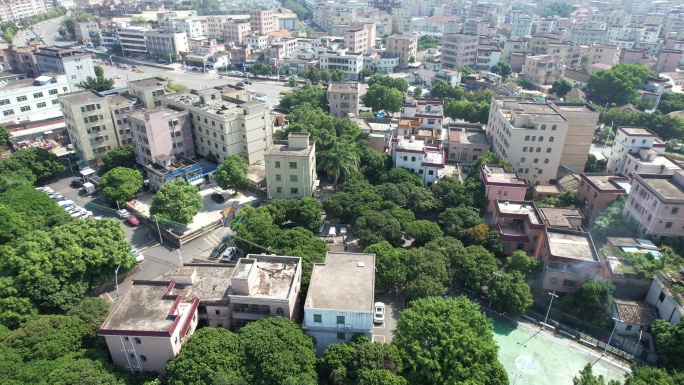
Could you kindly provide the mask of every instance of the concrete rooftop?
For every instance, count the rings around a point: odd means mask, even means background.
[[[506,214],[520,214],[527,215],[529,219],[532,224],[542,224],[542,221],[534,206],[531,202],[519,202],[513,201],[497,200],[496,202],[499,212]]]
[[[671,177],[667,179],[661,178],[654,178],[643,175],[641,178],[646,184],[659,193],[666,199],[679,200],[684,200],[684,187],[679,184],[674,182]]]
[[[239,259],[236,266],[231,279],[240,279],[247,280],[249,285],[249,297],[256,298],[288,299],[292,293],[291,289],[296,283],[294,281],[297,275],[298,269],[301,269],[301,259],[297,257],[275,256],[251,254],[244,258]],[[246,294],[236,292],[235,288],[231,288],[230,296],[244,295]]]
[[[547,229],[548,242],[552,256],[591,262],[598,262],[598,258],[592,245],[588,233],[576,232],[567,232],[555,231],[551,229]]]
[[[374,303],[375,254],[333,252],[327,252],[325,263],[318,263],[314,265],[308,292],[304,308],[360,312],[372,312]]]

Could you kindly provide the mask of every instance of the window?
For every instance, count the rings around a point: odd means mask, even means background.
[[[678,214],[679,207],[678,209],[678,207],[674,207],[671,212],[671,214],[675,215]]]
[[[658,298],[660,302],[663,302],[666,296],[664,292],[665,291],[661,291],[661,293]]]
[[[20,108],[21,112],[26,112],[31,110],[31,107],[29,106],[24,106]]]
[[[428,173],[428,175],[434,175],[434,171],[433,170],[429,170]]]
[[[538,169],[538,173],[540,176],[543,172],[543,170],[542,169]]]
[[[550,284],[553,285],[557,285],[558,283],[558,279],[556,277],[552,277],[550,280]]]
[[[520,160],[521,163],[525,162],[526,160],[525,156],[524,158],[523,156]]]
[[[37,92],[39,93],[34,93],[33,96],[35,98],[41,98],[43,97],[43,93],[41,92]]]
[[[667,222],[665,226],[666,229],[668,229],[672,228],[672,222]]]
[[[337,333],[337,339],[340,340],[345,340],[345,333]]]
[[[276,316],[281,316],[281,318],[284,314],[283,308],[279,307],[276,310]]]
[[[530,140],[530,136],[526,136],[524,140],[527,141],[529,141]]]
[[[527,152],[528,147],[523,147],[523,152]]]
[[[296,175],[290,175],[290,182],[297,182],[298,180],[298,176]]]
[[[538,141],[541,142],[545,139],[544,138],[543,136],[540,136]]]
[[[563,280],[563,287],[568,288],[575,288],[577,283],[575,280],[570,280],[567,279]]]
[[[538,147],[536,150],[537,153],[540,153],[541,151],[541,147]]]
[[[53,90],[49,90],[49,95],[53,95],[58,93],[58,90],[56,89],[51,89]]]
[[[10,103],[9,99],[3,99],[5,100],[0,100],[0,105],[3,105],[10,104]]]
[[[276,181],[281,181],[282,179],[281,180],[281,176],[280,174],[276,174],[275,177],[276,177]]]
[[[545,130],[546,129],[546,125],[542,125],[541,128],[541,130]]]
[[[549,142],[553,142],[554,141],[554,137],[550,137],[549,140]]]
[[[536,157],[533,162],[533,163],[537,164],[539,161],[538,157],[537,159]]]
[[[3,115],[5,116],[9,116],[14,114],[14,113],[13,109],[11,109],[3,111]]]
[[[547,153],[551,153],[552,149],[551,148],[547,148],[546,154]]]
[[[524,250],[525,245],[522,243],[517,243],[516,248],[518,250]]]
[[[289,162],[289,168],[292,169],[297,169],[297,163],[295,162]]]
[[[276,190],[277,193],[282,193],[282,189],[281,187],[277,187]]]
[[[289,193],[296,195],[298,194],[298,188],[291,188],[291,192]]]
[[[406,157],[405,155],[403,158],[404,161],[407,161],[408,159],[407,155]]]
[[[536,136],[532,136],[531,139],[531,141],[536,141]]]
[[[36,107],[38,108],[42,108],[46,107],[46,103],[44,102],[39,102],[41,103],[37,103]]]
[[[551,129],[553,131],[555,131],[557,127],[556,125],[553,125]]]
[[[320,314],[314,314],[313,317],[313,321],[316,322],[320,322],[318,323],[322,322],[322,315]]]
[[[345,316],[337,316],[337,322],[335,323],[340,324],[344,324],[345,322]]]
[[[518,171],[520,173],[524,172],[523,171],[523,168],[519,168]]]
[[[141,339],[136,337],[135,339],[134,337],[134,340],[135,344],[141,344]]]
[[[215,310],[215,315],[220,315],[221,314],[220,310]]]
[[[276,161],[275,164],[275,168],[279,168],[281,167],[281,163],[278,161]]]
[[[544,161],[544,164],[548,164],[549,163],[549,159],[547,157]]]
[[[17,96],[17,101],[19,102],[26,101],[27,99],[27,97],[25,96],[19,96],[18,98]]]

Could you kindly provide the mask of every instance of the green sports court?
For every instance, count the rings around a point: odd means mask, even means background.
[[[494,338],[499,346],[499,359],[508,373],[511,384],[520,385],[572,385],[572,379],[588,362],[593,364],[593,371],[595,375],[603,375],[606,381],[613,379],[622,381],[629,368],[616,365],[601,357],[602,351],[579,345],[569,339],[554,336],[548,331],[540,331],[539,327],[529,324],[519,323],[506,319],[494,317]]]

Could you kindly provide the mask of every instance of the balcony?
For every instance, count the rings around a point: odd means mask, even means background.
[[[254,319],[254,320],[266,317],[270,317],[271,315],[270,307],[262,305],[234,304],[232,311],[233,318],[250,319]]]

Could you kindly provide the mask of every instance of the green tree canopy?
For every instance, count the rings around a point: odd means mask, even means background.
[[[385,343],[374,343],[361,334],[356,334],[349,343],[342,343],[332,344],[324,353],[319,363],[323,372],[322,376],[326,383],[345,384],[359,384],[360,371],[385,371],[395,376],[403,369],[402,361],[396,346]],[[384,376],[377,373],[373,376]]]
[[[483,286],[487,285],[494,276],[494,272],[498,272],[498,264],[496,259],[491,253],[481,246],[468,246],[465,253],[456,258],[452,258],[451,266],[454,270],[454,281],[461,282],[478,291],[481,291]]]
[[[508,77],[512,72],[512,69],[509,63],[504,61],[500,61],[491,69],[491,73],[492,72],[499,75],[504,79]]]
[[[4,212],[5,218],[12,218],[16,217],[12,213],[19,214],[22,218],[22,222],[17,222],[11,225],[17,232],[23,222],[27,225],[26,230],[32,230],[41,229],[69,218],[69,215],[45,194],[35,189],[31,186],[22,186],[7,190],[0,195],[0,203],[6,207]]]
[[[643,82],[647,77],[653,74],[651,70],[644,66],[639,64],[634,64],[620,63],[607,70],[603,70],[592,73],[587,83],[587,88],[588,92],[604,101],[620,104],[624,104],[632,101],[637,95],[637,86]]]
[[[318,168],[324,171],[333,182],[336,189],[338,181],[345,181],[359,170],[360,158],[355,148],[345,143],[334,144],[332,148],[320,153],[318,163]]]
[[[438,80],[432,87],[430,91],[431,97],[441,99],[448,99],[459,100],[463,99],[463,89],[458,86],[454,86],[444,81]]]
[[[612,380],[607,383],[602,375],[596,376],[593,373],[592,364],[588,364],[580,371],[579,376],[573,377],[573,385],[620,385],[618,381]]]
[[[409,223],[406,229],[406,232],[409,237],[414,238],[413,247],[422,246],[430,242],[443,236],[442,231],[438,224],[432,221],[424,220],[417,220]]]
[[[439,219],[443,224],[445,234],[455,237],[459,239],[464,238],[467,230],[483,223],[477,212],[471,206],[460,206],[455,208],[451,207],[447,208],[444,212],[439,215]]]
[[[41,180],[48,179],[65,170],[65,167],[56,155],[40,148],[32,147],[16,151],[11,156],[0,163],[0,173],[13,172],[26,173],[22,170],[27,170],[34,175],[36,179]]]
[[[251,182],[248,177],[249,169],[249,165],[246,159],[238,155],[234,154],[225,158],[225,160],[218,167],[214,175],[217,185],[223,189],[230,189],[235,190],[242,189],[246,189],[251,186]]]
[[[591,233],[596,242],[602,242],[608,237],[633,237],[636,233],[635,225],[630,221],[626,221],[622,218],[622,214],[626,200],[622,199],[610,204],[594,221],[590,228]]]
[[[368,81],[369,88],[376,84],[381,85],[388,88],[397,90],[402,94],[406,92],[409,86],[407,81],[405,79],[379,75],[372,75]]]
[[[391,114],[399,112],[402,100],[404,96],[402,92],[385,86],[380,83],[376,83],[369,87],[366,93],[362,98],[364,105],[371,108],[375,112],[384,111]]]
[[[343,82],[345,77],[345,75],[343,71],[339,68],[336,68],[331,74],[331,80],[334,82]]]
[[[251,384],[262,385],[281,384],[287,377],[303,374],[316,379],[315,364],[316,366],[316,358],[313,339],[304,333],[298,325],[286,318],[272,318],[268,317],[248,324],[240,330],[239,336],[241,343],[241,350],[243,354],[243,365],[251,380]]]
[[[667,114],[671,112],[677,111],[684,110],[684,95],[679,93],[669,92],[662,94],[659,102],[657,108],[662,114]]]
[[[525,282],[523,274],[517,271],[514,271],[510,273],[502,272],[491,281],[490,297],[492,300],[492,304],[498,312],[515,315],[523,315],[533,303],[532,296],[529,285]]]
[[[669,370],[676,370],[680,372],[684,372],[684,364],[681,358],[684,353],[684,323],[680,323],[673,325],[666,321],[658,319],[653,323],[651,328],[654,335],[659,356],[659,365]]]
[[[504,271],[511,273],[514,272],[519,272],[523,274],[526,274],[532,271],[536,267],[537,263],[533,258],[527,255],[523,250],[517,250],[506,258],[506,265]]]
[[[420,99],[422,96],[424,92],[423,88],[419,86],[415,86],[413,92],[413,97],[417,99]]]
[[[363,251],[366,253],[371,253],[376,255],[376,266],[377,270],[375,278],[375,286],[377,290],[384,291],[389,291],[404,285],[407,281],[409,258],[408,251],[401,248],[394,248],[388,241],[384,241],[369,246]]]
[[[417,47],[418,51],[421,51],[432,48],[435,48],[441,45],[441,40],[438,38],[434,36],[430,35],[421,35],[418,39],[418,43]]]
[[[203,208],[201,195],[200,195],[196,186],[191,185],[182,178],[178,178],[172,181],[164,183],[158,192],[154,196],[150,209],[150,214],[175,222],[186,224],[191,223],[196,214]]]
[[[130,168],[122,167],[116,167],[103,175],[100,181],[101,194],[107,202],[112,203],[116,202],[121,206],[125,205],[126,201],[134,197],[136,192],[143,188],[143,178],[139,171]]]
[[[598,161],[595,155],[591,154],[588,154],[587,160],[585,164],[584,171],[585,172],[593,172],[597,171],[598,165]]]
[[[14,349],[26,360],[44,359],[52,360],[72,352],[76,352],[80,348],[82,335],[84,324],[79,318],[75,317],[55,315],[43,315],[35,318],[26,325],[9,336],[5,341],[9,347]]]
[[[197,330],[183,345],[180,353],[166,364],[167,381],[169,385],[202,384],[212,385],[213,378],[220,373],[231,373],[240,378],[244,375],[242,365],[242,355],[239,348],[240,344],[238,335],[222,328],[206,327]]]
[[[306,20],[312,17],[312,12],[311,12],[301,5],[293,0],[288,0],[284,2],[283,6],[288,9],[294,12],[297,16],[299,20]]]
[[[269,66],[265,65],[261,62],[257,62],[249,68],[249,72],[257,76],[267,76],[271,75],[273,69]]]
[[[354,234],[359,239],[359,243],[365,247],[379,242],[386,241],[395,247],[399,246],[403,243],[401,227],[401,223],[387,211],[376,211],[370,210],[365,212],[356,220]]]
[[[463,297],[447,300],[437,297],[432,297],[411,301],[411,307],[403,311],[398,321],[392,344],[398,347],[404,361],[404,376],[411,384],[436,384],[476,383],[496,385],[508,384],[507,374],[497,357],[498,348],[493,338],[492,323],[479,311],[479,307]]]
[[[572,84],[568,80],[564,78],[559,79],[554,81],[550,90],[550,92],[562,98],[563,97],[572,90]]]
[[[587,280],[575,294],[563,297],[560,302],[560,306],[563,311],[585,321],[601,327],[608,327],[612,326],[612,320],[609,322],[613,301],[612,292],[615,288],[609,280]]]
[[[136,160],[134,147],[131,144],[126,146],[119,146],[106,153],[102,158],[102,166],[97,170],[99,175],[103,175],[114,168],[119,167],[133,168],[136,164]]]

